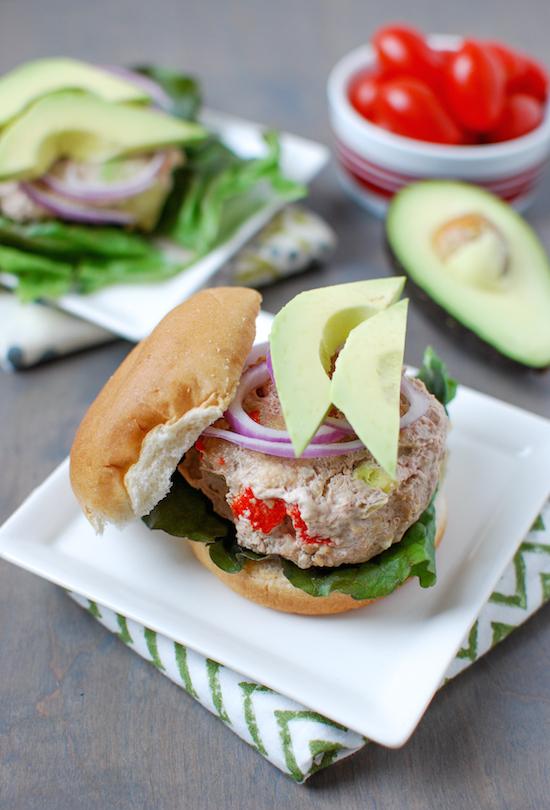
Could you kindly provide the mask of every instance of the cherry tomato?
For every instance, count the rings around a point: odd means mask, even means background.
[[[397,133],[415,139],[447,144],[457,144],[462,142],[462,133],[445,110],[432,90],[426,84],[415,78],[404,77],[402,78],[389,80],[381,85],[375,111],[375,122]]]
[[[486,132],[493,128],[501,117],[505,99],[506,73],[501,60],[488,48],[472,40],[465,40],[463,44],[449,60],[446,69],[446,97],[449,111],[462,127],[479,132]]]
[[[498,124],[489,134],[489,140],[495,142],[510,140],[526,134],[541,124],[544,114],[543,105],[535,98],[525,94],[517,93],[510,96],[506,99],[502,116]]]
[[[492,41],[484,42],[485,47],[491,51],[501,62],[504,68],[506,75],[507,89],[511,82],[515,81],[519,77],[525,72],[526,62],[522,55],[498,42]]]
[[[373,37],[372,42],[378,57],[379,64],[385,76],[390,77],[404,76],[418,78],[434,88],[439,84],[442,61],[438,52],[431,49],[418,31],[413,28],[405,26],[389,26],[378,30]]]
[[[545,70],[540,64],[518,52],[504,46],[497,42],[489,42],[485,45],[500,59],[505,69],[507,81],[506,88],[509,93],[524,93],[532,96],[542,102],[546,100],[548,93],[548,76]]]
[[[348,88],[348,94],[350,101],[356,110],[364,117],[368,119],[373,116],[381,80],[379,74],[370,70],[366,69],[356,74],[352,79]]]
[[[531,59],[525,58],[525,72],[508,85],[510,92],[525,93],[532,96],[541,102],[545,102],[548,96],[548,91],[549,79],[546,70],[538,63]]]

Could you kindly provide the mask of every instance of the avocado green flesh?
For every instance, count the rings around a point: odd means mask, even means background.
[[[398,263],[418,286],[457,320],[503,354],[527,366],[544,367],[550,365],[550,264],[545,251],[534,231],[516,211],[493,195],[472,185],[450,181],[425,181],[408,186],[394,198],[389,209],[386,226],[389,245]],[[432,244],[433,235],[444,223],[470,213],[479,214],[491,222],[504,238],[508,249],[507,269],[500,279],[495,279],[494,268],[487,264],[487,279],[481,278],[481,268],[476,266],[470,275],[453,271],[453,260],[447,263],[438,256]],[[478,266],[482,253],[471,252]]]
[[[92,65],[68,58],[46,58],[25,63],[6,74],[0,80],[0,128],[24,111],[33,102],[47,94],[63,90],[80,90],[92,93],[108,101],[120,103],[129,102],[146,102],[150,99],[144,91],[129,82]]]
[[[394,303],[399,297],[404,285],[404,278],[387,278],[344,284],[305,292],[298,295],[283,308],[274,319],[270,339],[271,356],[278,393],[287,429],[297,456],[301,454],[325,418],[332,403],[329,372],[332,356],[358,324]]]
[[[353,427],[357,435],[369,450],[376,460],[392,479],[396,479],[400,417],[400,390],[406,330],[408,300],[402,300],[365,321],[351,331],[343,348],[338,357],[331,383],[332,401],[344,414]]]
[[[59,158],[71,158],[78,161],[101,162],[120,156],[151,151],[173,145],[179,145],[205,137],[206,131],[198,124],[181,120],[148,108],[113,104],[87,94],[64,92],[47,96],[39,100],[12,124],[0,133],[0,180],[15,179],[30,179],[42,176]]]

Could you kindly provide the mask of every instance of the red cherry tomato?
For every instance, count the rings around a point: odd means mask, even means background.
[[[493,128],[501,117],[505,99],[506,73],[501,60],[488,48],[471,40],[465,40],[463,44],[449,60],[446,70],[446,97],[449,110],[455,119],[462,127],[479,132],[486,132]]]
[[[370,70],[366,69],[356,74],[352,79],[348,88],[348,94],[350,101],[356,110],[364,117],[368,119],[373,116],[381,80],[379,74]]]
[[[504,46],[497,42],[489,42],[485,45],[500,59],[506,73],[507,82],[506,88],[509,93],[524,93],[532,96],[542,102],[546,100],[548,93],[548,74],[540,64],[518,52]]]
[[[372,43],[376,51],[380,67],[386,77],[404,76],[418,78],[433,87],[438,85],[442,63],[439,53],[430,48],[421,34],[413,28],[405,26],[388,26],[377,31],[372,39]]]
[[[526,61],[521,54],[505,46],[498,42],[493,41],[483,42],[485,47],[491,51],[501,62],[506,74],[507,88],[510,83],[516,80],[525,72],[526,65]]]
[[[541,102],[545,102],[548,96],[548,89],[549,81],[548,74],[544,68],[538,63],[531,59],[525,58],[525,72],[508,85],[510,92],[525,93],[533,97]]]
[[[510,140],[526,134],[541,124],[544,115],[543,106],[539,101],[531,96],[517,93],[509,96],[506,100],[502,116],[498,124],[488,135],[490,141],[496,142]]]
[[[380,125],[390,129],[394,132],[415,139],[446,144],[457,144],[462,142],[461,132],[444,109],[434,93],[426,84],[415,78],[402,78],[389,80],[381,85],[377,101],[374,120]]]

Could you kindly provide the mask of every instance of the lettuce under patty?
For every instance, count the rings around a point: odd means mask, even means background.
[[[239,157],[213,133],[206,141],[186,146],[186,163],[173,174],[173,187],[165,202],[159,221],[150,235],[114,227],[74,224],[56,219],[26,223],[19,223],[0,215],[0,247],[9,246],[10,253],[0,253],[0,272],[10,273],[17,278],[16,292],[21,299],[56,298],[68,292],[91,293],[109,284],[160,281],[175,275],[228,238],[241,224],[265,203],[267,189],[286,201],[305,195],[304,187],[285,178],[281,173],[279,139],[275,132],[265,132],[266,154],[260,157],[246,160]],[[172,100],[171,114],[192,121],[200,109],[200,88],[194,78],[162,68],[141,66],[138,70],[157,81]],[[162,240],[168,240],[185,249],[185,258],[174,258],[174,251],[164,252]]]
[[[436,581],[435,542],[437,521],[434,498],[416,522],[409,527],[400,542],[392,545],[385,551],[364,563],[346,564],[335,567],[313,567],[303,570],[292,562],[280,557],[284,575],[293,586],[315,597],[326,596],[334,592],[346,594],[357,600],[374,599],[389,595],[409,578],[417,577],[421,588],[432,587]],[[208,544],[211,560],[226,573],[240,572],[248,562],[267,559],[268,555],[260,554],[239,545],[234,524],[218,515],[206,495],[195,489],[176,471],[169,493],[143,520],[150,529],[161,529],[172,535]],[[423,364],[418,374],[430,392],[446,407],[456,394],[457,384],[449,375],[446,365],[429,346],[424,353]]]
[[[284,574],[291,584],[313,596],[325,596],[335,591],[347,594],[356,599],[372,599],[387,595],[412,576],[418,577],[421,587],[429,587],[436,582],[435,551],[436,517],[433,501],[417,521],[406,532],[402,540],[368,562],[331,568],[300,568],[288,560],[282,560]],[[211,559],[221,569],[231,574],[241,571],[247,562],[260,560],[268,557],[240,546],[237,541],[234,524],[216,514],[208,498],[190,485],[176,471],[169,494],[142,520],[151,529],[161,529],[172,535],[208,544]]]

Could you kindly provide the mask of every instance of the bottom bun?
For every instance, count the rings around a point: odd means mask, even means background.
[[[340,613],[360,608],[379,600],[375,599],[356,600],[346,594],[335,592],[323,597],[314,597],[292,585],[283,574],[281,560],[276,558],[253,562],[247,562],[240,572],[232,574],[222,570],[211,561],[207,545],[196,541],[188,541],[195,556],[202,564],[232,590],[244,597],[263,606],[284,612],[307,615],[324,615]],[[446,501],[440,493],[436,500],[436,519],[437,523],[435,545],[439,545],[445,530],[447,518]]]

